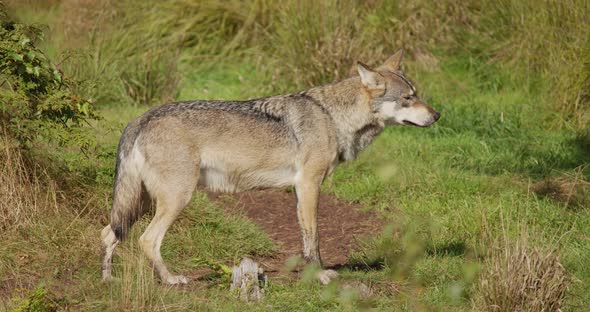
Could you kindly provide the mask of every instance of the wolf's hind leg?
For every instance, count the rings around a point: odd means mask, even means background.
[[[179,275],[172,275],[167,268],[160,254],[160,248],[164,237],[168,229],[180,213],[190,200],[195,189],[198,178],[198,174],[189,171],[182,175],[177,174],[175,181],[168,180],[161,184],[155,195],[156,212],[154,217],[140,238],[139,243],[142,249],[160,276],[162,282],[168,284],[185,284],[189,281],[186,277]]]
[[[109,223],[101,232],[101,236],[103,244],[103,249],[104,255],[101,267],[102,273],[102,281],[109,281],[112,277],[112,263],[114,251],[119,242],[114,233]]]

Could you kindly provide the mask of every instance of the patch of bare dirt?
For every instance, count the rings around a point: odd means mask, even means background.
[[[277,272],[281,270],[288,259],[292,256],[300,255],[302,250],[302,239],[297,217],[296,206],[296,198],[293,192],[270,190],[265,191],[255,191],[232,194],[214,193],[209,193],[209,199],[225,207],[228,213],[243,211],[248,218],[262,227],[279,248],[277,254],[271,258],[257,258],[267,272]],[[361,211],[362,206],[346,202],[322,193],[318,210],[318,223],[320,239],[320,251],[324,266],[329,267],[338,267],[347,265],[348,255],[355,246],[355,237],[359,236],[374,235],[381,231],[384,221],[375,214]]]
[[[533,192],[542,197],[550,198],[552,200],[563,204],[567,207],[575,210],[590,207],[590,183],[579,177],[573,176],[575,177],[566,177],[548,178],[533,185]]]

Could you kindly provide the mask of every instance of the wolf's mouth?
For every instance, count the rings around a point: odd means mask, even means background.
[[[413,122],[406,120],[401,121],[406,125],[409,125],[417,127],[427,127],[423,125],[419,125]]]

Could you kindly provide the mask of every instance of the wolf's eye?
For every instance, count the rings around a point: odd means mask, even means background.
[[[402,99],[409,100],[413,97],[410,95],[406,95],[402,97],[404,98]]]

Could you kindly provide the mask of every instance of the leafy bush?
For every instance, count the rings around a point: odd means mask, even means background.
[[[40,28],[10,21],[0,6],[3,21],[0,26],[0,131],[8,145],[16,144],[29,164],[38,163],[45,164],[43,168],[60,174],[63,181],[76,176],[93,179],[103,179],[101,172],[105,153],[100,150],[89,126],[91,121],[101,119],[94,108],[93,102],[77,92],[82,89],[81,83],[65,76],[36,45],[45,37]],[[63,175],[64,171],[76,174]]]
[[[3,22],[0,29],[0,126],[19,141],[25,147],[30,147],[38,136],[53,141],[63,146],[69,144],[78,146],[83,150],[88,149],[91,143],[91,139],[83,133],[83,123],[91,119],[97,119],[99,115],[93,110],[92,102],[72,92],[72,86],[75,82],[65,78],[59,70],[50,62],[42,51],[35,47],[35,41],[43,39],[43,34],[38,28],[12,22]]]

